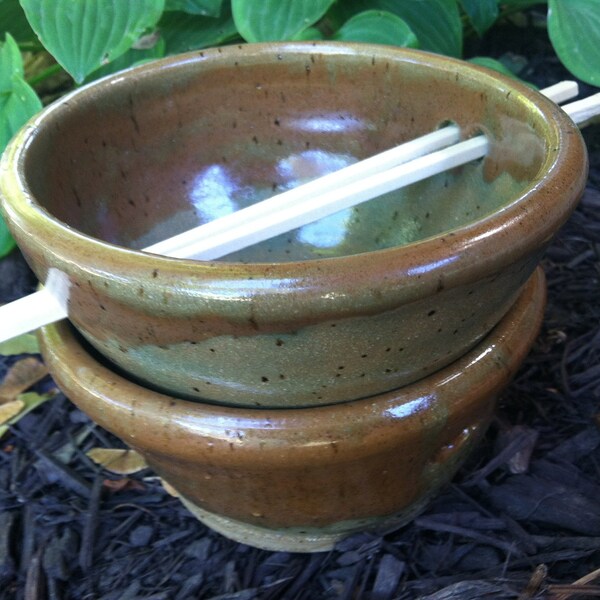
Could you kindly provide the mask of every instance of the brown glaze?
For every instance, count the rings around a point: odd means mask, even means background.
[[[4,155],[0,184],[4,214],[24,254],[43,282],[50,267],[66,273],[71,283],[68,318],[100,352],[148,386],[194,399],[248,406],[311,406],[351,400],[393,389],[416,380],[457,359],[482,338],[508,310],[553,235],[573,209],[584,186],[587,170],[585,148],[577,127],[552,102],[523,85],[467,63],[415,51],[379,46],[326,43],[288,43],[219,48],[160,61],[82,88],[47,109],[20,134]],[[250,203],[246,195],[270,193],[298,183],[287,173],[293,165],[299,178],[340,165],[336,161],[360,158],[425,133],[450,119],[461,125],[466,136],[484,130],[492,146],[486,161],[467,166],[356,208],[338,231],[344,239],[328,248],[308,247],[298,232],[277,239],[216,263],[169,259],[131,250],[203,221],[212,201]]]
[[[313,539],[338,537],[357,529],[376,528],[404,521],[450,478],[486,428],[494,407],[494,400],[518,368],[537,335],[543,314],[546,284],[539,268],[509,312],[484,340],[454,364],[411,385],[378,396],[332,406],[301,409],[251,409],[215,406],[182,400],[145,389],[111,371],[97,361],[81,343],[67,322],[45,327],[40,334],[42,352],[55,381],[73,401],[93,419],[145,456],[149,464],[205,516],[204,511],[238,524],[236,529],[224,531],[237,538],[245,523],[253,532],[249,543],[274,546],[264,540],[277,533],[284,541],[276,547],[285,547],[286,535]]]

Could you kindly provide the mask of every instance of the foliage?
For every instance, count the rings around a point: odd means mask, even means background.
[[[33,30],[46,48],[69,74],[80,84],[88,74],[119,57],[130,48],[148,28],[155,26],[164,9],[164,0],[136,0],[136,2],[124,2],[120,0],[72,0],[68,1],[46,0],[20,0],[26,16]]]
[[[257,42],[295,39],[302,31],[322,18],[332,4],[334,0],[285,0],[254,2],[246,0],[231,0],[232,11],[234,22],[240,35],[248,42]]]
[[[547,24],[550,38],[561,61],[577,77],[594,85],[600,85],[600,0],[393,0],[135,0],[0,0],[0,153],[19,127],[41,108],[41,102],[30,84],[38,87],[60,72],[67,72],[75,86],[140,62],[190,50],[231,43],[288,40],[326,39],[378,43],[414,47],[458,57],[462,56],[464,38],[483,35],[498,22],[533,5],[548,5]],[[9,252],[15,244],[0,218],[0,257]],[[476,57],[475,62],[506,72],[506,67],[490,58]],[[48,54],[55,63],[48,66],[44,60],[36,62],[35,57]],[[39,68],[24,69],[23,55]]]
[[[24,354],[39,354],[40,352],[37,336],[33,333],[27,333],[20,336],[1,342],[0,343],[0,354],[6,356]]]
[[[562,0],[548,0],[548,31],[554,48],[564,65],[573,73],[585,81],[600,87],[600,0],[570,0],[566,2]]]
[[[28,119],[41,109],[41,102],[34,91],[25,81],[22,57],[17,43],[10,34],[6,32],[5,41],[0,43],[0,153],[14,134]],[[15,244],[0,216],[0,257],[11,251]]]

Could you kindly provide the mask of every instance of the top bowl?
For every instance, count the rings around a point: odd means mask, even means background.
[[[18,134],[3,156],[0,184],[4,214],[14,236],[38,277],[44,282],[51,268],[65,274],[69,282],[69,319],[96,348],[117,365],[146,384],[187,398],[249,406],[306,406],[351,400],[397,388],[449,364],[479,341],[509,309],[553,235],[575,207],[587,176],[586,150],[577,127],[554,103],[519,83],[461,61],[394,47],[327,43],[284,43],[225,47],[167,59],[117,74],[75,91],[46,109]],[[136,250],[306,180],[433,130],[449,120],[460,125],[465,136],[484,131],[492,146],[486,158],[214,262],[163,258]]]

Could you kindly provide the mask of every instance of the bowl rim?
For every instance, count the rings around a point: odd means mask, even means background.
[[[157,454],[163,454],[193,461],[200,451],[207,451],[225,455],[224,460],[234,462],[280,462],[284,456],[288,465],[301,463],[307,459],[319,462],[332,460],[330,453],[322,453],[322,446],[336,441],[336,436],[344,431],[344,445],[339,450],[339,461],[353,453],[361,454],[375,452],[394,444],[398,435],[419,438],[422,429],[443,426],[461,411],[472,411],[474,422],[478,422],[482,410],[487,413],[492,410],[496,396],[513,377],[535,341],[543,320],[546,297],[546,282],[543,270],[539,266],[523,287],[518,298],[506,315],[482,341],[455,362],[424,378],[395,390],[348,402],[303,408],[248,408],[186,400],[146,388],[110,369],[90,354],[68,322],[64,321],[43,327],[37,332],[42,354],[54,380],[73,401],[96,422],[114,433],[130,445]],[[238,431],[246,431],[244,453],[233,453],[229,446],[240,442]],[[176,442],[185,438],[199,440],[197,444]],[[165,438],[174,442],[164,449]],[[143,431],[139,436],[136,427]]]
[[[24,126],[9,145],[0,163],[0,196],[4,197],[2,209],[17,241],[26,239],[25,255],[31,248],[36,255],[49,256],[66,272],[113,273],[117,281],[138,269],[168,273],[182,290],[195,288],[200,280],[213,281],[218,278],[237,281],[246,294],[249,279],[255,288],[259,281],[286,282],[287,288],[297,294],[305,288],[324,296],[332,286],[348,289],[348,280],[352,281],[353,301],[361,306],[373,305],[373,285],[381,289],[379,304],[387,303],[399,293],[397,281],[402,280],[402,297],[410,301],[439,288],[442,278],[446,287],[461,284],[499,270],[549,241],[558,226],[566,220],[580,197],[587,175],[587,153],[578,128],[564,112],[541,94],[517,81],[464,61],[417,50],[386,46],[339,42],[283,42],[221,47],[170,57],[108,76],[73,91],[46,108]],[[379,59],[397,60],[443,69],[453,69],[465,77],[475,78],[484,87],[498,90],[528,104],[543,126],[549,149],[541,169],[546,175],[533,182],[509,203],[484,218],[410,244],[344,256],[312,259],[303,261],[246,263],[221,261],[201,261],[164,257],[112,244],[82,233],[55,218],[37,202],[25,180],[27,151],[43,128],[78,98],[108,93],[112,84],[127,77],[132,81],[157,76],[165,70],[231,64],[242,55],[249,63],[271,60],[276,56],[308,56],[316,52],[331,57],[371,54]],[[530,225],[527,235],[523,235],[520,225],[526,216]],[[278,283],[276,294],[286,294],[285,287]]]

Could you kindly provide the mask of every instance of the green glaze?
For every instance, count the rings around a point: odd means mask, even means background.
[[[234,405],[291,407],[329,404],[370,396],[408,384],[451,363],[482,339],[507,311],[539,261],[546,245],[574,208],[586,181],[586,151],[578,129],[552,101],[516,82],[471,64],[416,51],[389,47],[319,42],[232,46],[183,55],[136,68],[82,88],[49,107],[18,135],[3,157],[0,178],[1,208],[17,241],[42,283],[51,267],[66,274],[70,283],[68,316],[86,339],[111,361],[149,386],[187,398]],[[484,131],[491,145],[487,158],[257,246],[213,262],[170,259],[134,250],[162,238],[427,132],[450,120],[461,126],[465,138]]]
[[[173,486],[193,513],[210,526],[236,540],[272,550],[318,551],[330,548],[336,540],[358,530],[389,530],[414,517],[440,488],[449,481],[484,432],[492,416],[496,397],[513,377],[537,336],[544,312],[545,281],[539,268],[505,317],[476,347],[452,364],[413,384],[365,399],[331,405],[297,409],[231,407],[188,401],[150,390],[120,375],[95,357],[65,321],[42,329],[39,344],[52,376],[64,392],[93,419],[142,454],[153,470]]]

